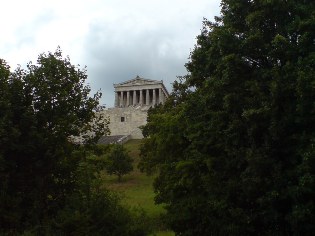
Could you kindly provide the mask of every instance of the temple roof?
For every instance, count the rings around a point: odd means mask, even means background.
[[[163,81],[161,80],[155,80],[145,79],[138,76],[135,78],[118,84],[114,84],[114,87],[127,86],[141,85],[158,84],[163,84]]]
[[[121,83],[115,84],[114,85],[115,90],[122,91],[120,90],[124,91],[126,89],[124,88],[128,89],[131,87],[143,87],[147,86],[159,88],[162,88],[166,96],[169,96],[169,94],[164,84],[163,85],[163,80],[152,80],[139,77],[141,76],[136,76],[135,78]]]

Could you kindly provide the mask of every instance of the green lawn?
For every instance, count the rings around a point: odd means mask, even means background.
[[[143,209],[146,213],[151,221],[153,221],[154,228],[158,230],[152,235],[163,236],[171,236],[175,234],[170,231],[165,231],[165,227],[162,221],[165,210],[162,205],[154,205],[154,193],[152,185],[153,184],[154,176],[148,176],[145,174],[140,172],[137,167],[139,160],[139,147],[141,143],[141,140],[130,140],[123,146],[129,151],[129,155],[134,159],[134,170],[130,174],[123,176],[121,183],[117,181],[117,176],[110,176],[103,172],[103,177],[106,187],[120,194],[123,198],[123,202],[126,206],[131,207],[139,207]]]

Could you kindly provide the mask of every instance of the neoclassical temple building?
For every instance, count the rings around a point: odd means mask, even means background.
[[[122,83],[114,84],[115,92],[115,107],[121,107],[138,106],[136,105],[145,106],[153,106],[160,103],[164,103],[165,99],[168,95],[168,93],[164,85],[162,79],[161,81],[145,79],[141,78],[138,75],[136,78]]]
[[[109,118],[110,122],[109,126],[111,133],[111,137],[105,137],[100,142],[106,143],[110,139],[115,141],[118,138],[139,139],[143,137],[140,127],[147,123],[147,112],[149,108],[160,103],[164,103],[169,94],[162,80],[155,80],[145,79],[138,76],[135,78],[118,84],[114,84],[115,94],[115,107],[104,110],[103,115]]]

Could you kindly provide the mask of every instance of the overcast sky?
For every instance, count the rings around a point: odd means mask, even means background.
[[[114,101],[113,83],[120,83],[134,78],[138,75],[146,79],[162,80],[169,91],[171,90],[171,83],[179,76],[187,74],[184,64],[188,61],[189,55],[196,42],[196,36],[200,33],[203,17],[213,21],[215,15],[220,15],[220,0],[27,0],[12,0],[1,2],[0,15],[0,58],[6,59],[13,71],[19,63],[24,67],[28,61],[36,62],[37,57],[41,52],[55,51],[59,44],[65,56],[69,55],[72,64],[87,65],[88,81],[94,91],[101,89],[103,96],[101,103],[112,108]]]

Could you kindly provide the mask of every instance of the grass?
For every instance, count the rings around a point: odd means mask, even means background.
[[[143,209],[146,213],[151,221],[153,221],[153,225],[156,230],[153,235],[160,236],[171,236],[175,234],[171,231],[167,231],[165,228],[165,224],[163,224],[163,214],[166,212],[162,205],[156,205],[154,202],[154,193],[152,185],[153,184],[154,176],[148,176],[145,174],[140,172],[137,168],[139,161],[139,156],[140,152],[139,148],[142,140],[130,140],[123,146],[129,151],[129,155],[134,159],[134,170],[129,174],[122,177],[122,181],[118,183],[117,176],[110,176],[103,172],[103,177],[106,187],[120,194],[123,198],[123,204],[131,208],[135,207],[139,207]]]

